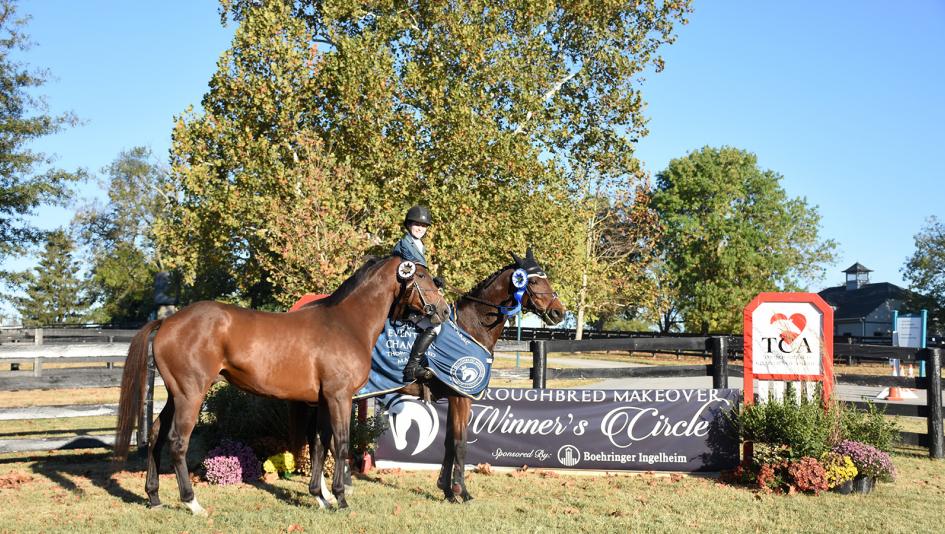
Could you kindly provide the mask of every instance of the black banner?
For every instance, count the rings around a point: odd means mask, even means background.
[[[489,463],[494,466],[587,469],[595,470],[716,471],[733,468],[738,464],[738,439],[727,428],[725,414],[737,404],[738,389],[585,390],[511,389],[486,389],[483,399],[474,402],[468,428],[467,464]],[[397,395],[386,399],[389,428],[379,441],[376,459],[402,462],[440,464],[443,457],[447,406],[445,401],[435,404],[425,403],[413,397]]]

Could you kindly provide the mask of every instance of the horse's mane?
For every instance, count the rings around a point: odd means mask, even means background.
[[[508,269],[516,266],[518,264],[512,263],[498,269],[460,297],[460,301],[464,296],[475,296],[482,290],[493,282],[495,278],[499,276],[503,272]]]
[[[391,256],[385,257],[371,257],[349,277],[332,293],[327,297],[313,302],[305,306],[333,306],[341,302],[348,296],[367,278],[381,265]]]

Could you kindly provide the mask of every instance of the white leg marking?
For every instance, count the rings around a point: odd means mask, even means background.
[[[183,503],[191,510],[194,516],[198,516],[207,517],[209,514],[197,501],[195,497],[192,501]]]

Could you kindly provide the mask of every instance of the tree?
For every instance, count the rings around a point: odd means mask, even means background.
[[[43,71],[36,71],[15,59],[15,53],[27,50],[31,44],[24,30],[28,19],[18,16],[15,2],[11,0],[0,0],[0,107],[0,262],[11,255],[24,254],[30,246],[42,243],[46,235],[28,220],[38,206],[65,202],[70,192],[67,185],[81,175],[50,168],[51,158],[29,148],[35,140],[54,134],[77,122],[73,114],[49,115],[43,99],[31,94],[45,83],[47,74]],[[0,273],[0,279],[6,278],[5,273]]]
[[[819,215],[815,206],[809,206],[804,198],[790,198],[780,184],[782,176],[773,171],[759,169],[756,156],[749,152],[729,147],[716,148],[706,147],[681,158],[671,160],[667,169],[658,175],[657,186],[653,194],[653,204],[666,228],[662,244],[672,288],[678,295],[678,306],[688,330],[740,332],[742,309],[759,291],[798,290],[805,280],[823,276],[826,264],[833,261],[834,241],[819,238]]]
[[[87,305],[84,285],[79,276],[79,264],[73,257],[75,246],[73,241],[65,231],[57,230],[49,233],[37,266],[31,270],[19,273],[16,277],[26,296],[13,296],[15,307],[22,316],[24,325],[33,326],[70,323],[83,318]]]
[[[582,339],[585,318],[596,317],[601,328],[606,321],[614,316],[635,317],[643,302],[650,299],[651,287],[646,278],[647,270],[654,258],[655,248],[660,228],[657,214],[651,209],[648,188],[642,184],[631,193],[619,189],[611,200],[597,192],[597,209],[587,214],[586,238],[583,250],[583,260],[580,265],[581,275],[576,306],[576,339]]]
[[[915,309],[926,308],[929,312],[930,332],[945,333],[945,225],[933,216],[926,221],[926,225],[914,237],[916,250],[906,262],[901,271],[910,284],[910,288],[913,292],[910,303]]]
[[[123,323],[144,321],[155,308],[153,301],[153,284],[156,273],[164,269],[161,258],[153,243],[152,226],[168,201],[163,189],[166,181],[167,170],[153,159],[150,149],[143,147],[135,147],[120,153],[113,163],[101,170],[108,178],[99,184],[109,194],[106,206],[90,205],[76,213],[75,221],[80,229],[80,240],[88,249],[92,267],[89,274],[90,288],[97,305],[90,320],[101,323],[114,322]]]
[[[232,276],[239,296],[257,304],[285,292],[286,274],[276,272],[284,258],[270,238],[273,202],[294,210],[292,202],[318,202],[322,232],[333,244],[346,235],[351,250],[386,253],[398,236],[403,212],[416,201],[430,205],[435,222],[428,241],[438,271],[453,284],[467,288],[531,243],[568,300],[574,297],[585,238],[581,180],[635,179],[631,142],[645,133],[638,79],[647,66],[662,64],[655,51],[672,38],[672,24],[688,10],[688,2],[633,6],[620,3],[551,5],[530,0],[502,6],[491,2],[436,3],[368,2],[352,4],[309,1],[265,3],[223,0],[223,18],[239,21],[232,48],[223,55],[200,114],[190,111],[179,119],[174,134],[172,176],[178,200],[173,216],[159,223],[162,246],[190,284],[196,283],[204,259]],[[330,187],[334,204],[326,204],[328,196],[299,193],[300,184],[335,175],[344,176],[344,187]],[[335,260],[347,271],[354,253]],[[288,240],[291,232],[273,231]]]

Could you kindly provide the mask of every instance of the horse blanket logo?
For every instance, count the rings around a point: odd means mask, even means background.
[[[461,395],[478,399],[488,384],[493,359],[491,353],[457,325],[453,320],[444,323],[440,332],[428,350],[421,364],[430,369],[438,379]],[[415,327],[408,323],[394,323],[388,320],[373,349],[371,371],[367,383],[354,397],[364,398],[382,395],[404,387],[403,372],[417,334]]]

